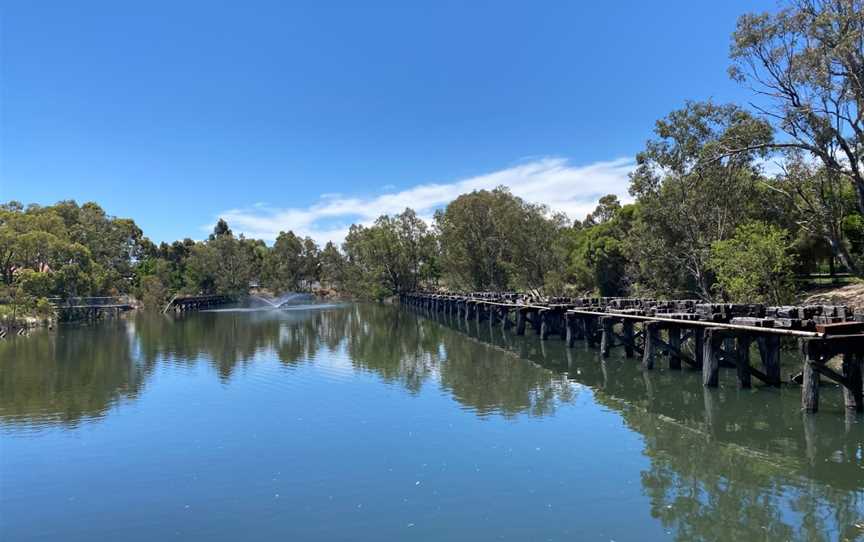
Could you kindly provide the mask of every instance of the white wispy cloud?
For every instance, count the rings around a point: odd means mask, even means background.
[[[582,218],[593,210],[599,197],[611,193],[628,202],[628,173],[634,169],[634,159],[622,158],[575,167],[564,158],[540,158],[504,169],[473,177],[442,183],[421,184],[404,190],[365,196],[346,196],[338,194],[322,194],[317,202],[305,208],[285,208],[259,203],[243,208],[226,210],[218,215],[226,220],[235,232],[272,242],[281,231],[293,230],[298,235],[311,237],[321,244],[332,241],[340,244],[352,223],[369,224],[381,215],[399,213],[409,206],[428,221],[436,209],[441,208],[461,194],[481,189],[490,189],[500,185],[508,186],[514,194],[530,202],[546,204],[554,211],[564,212],[571,218]],[[205,228],[212,229],[212,223]]]

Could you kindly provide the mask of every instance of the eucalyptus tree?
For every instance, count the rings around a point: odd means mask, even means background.
[[[847,239],[849,220],[862,216],[857,213],[856,198],[853,187],[836,172],[807,160],[798,153],[791,153],[785,163],[781,175],[766,185],[773,191],[782,195],[787,205],[785,217],[792,222],[809,237],[817,239],[829,247],[831,254],[835,257],[850,271],[860,273],[860,266],[850,250],[850,244]]]
[[[424,280],[434,279],[435,260],[437,251],[436,241],[425,222],[410,208],[396,216],[382,215],[370,226],[352,225],[343,245],[346,266],[345,281],[348,288],[357,294],[377,298],[417,289]]]
[[[343,282],[345,273],[345,258],[334,243],[332,241],[328,241],[320,253],[320,265],[321,279],[327,286],[332,287],[339,285]]]
[[[829,172],[849,182],[855,191],[858,213],[864,214],[864,89],[864,0],[793,0],[775,13],[747,14],[739,18],[732,40],[730,73],[734,79],[751,87],[760,97],[753,106],[785,136],[784,140],[767,142],[735,142],[723,149],[724,154],[768,148],[806,151]]]
[[[566,216],[559,214],[552,214],[546,206],[529,203],[514,195],[505,187],[498,187],[493,190],[481,190],[460,196],[435,214],[435,222],[439,235],[442,254],[442,266],[450,283],[458,287],[496,290],[542,287],[550,271],[563,267],[558,252],[551,248],[558,242],[566,227]]]
[[[277,292],[291,291],[298,288],[303,266],[302,256],[303,248],[303,240],[291,231],[279,233],[272,247],[267,254],[264,265],[263,279],[263,285]]]
[[[630,194],[637,198],[640,209],[640,220],[633,228],[630,247],[636,280],[647,289],[663,295],[695,295],[706,299],[712,297],[713,275],[708,263],[712,243],[729,237],[738,225],[759,212],[758,201],[761,195],[756,185],[762,174],[756,160],[764,151],[764,146],[772,141],[772,130],[769,125],[735,105],[718,105],[708,102],[689,102],[656,123],[655,138],[647,142],[645,150],[637,154],[637,167],[630,177]],[[717,158],[721,149],[732,147],[744,150]]]

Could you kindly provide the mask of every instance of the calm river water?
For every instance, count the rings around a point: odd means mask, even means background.
[[[0,343],[0,537],[3,541],[202,540],[248,541],[535,540],[854,540],[864,531],[864,423],[843,414],[836,389],[824,388],[822,412],[806,420],[799,411],[797,388],[736,390],[730,370],[722,371],[721,389],[705,391],[695,370],[640,372],[637,363],[615,353],[605,361],[583,345],[569,350],[556,338],[542,344],[530,331],[524,339],[482,325],[428,318],[403,309],[373,305],[297,306],[288,310],[204,312],[177,319],[143,314],[86,327],[67,327]]]

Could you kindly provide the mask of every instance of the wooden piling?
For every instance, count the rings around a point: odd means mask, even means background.
[[[844,401],[846,408],[858,412],[864,411],[864,398],[862,398],[862,361],[864,357],[861,353],[847,352],[843,354],[843,375],[848,384],[843,386]]]
[[[644,328],[645,342],[643,354],[642,368],[648,370],[652,370],[654,367],[656,346],[661,323],[656,322],[646,322],[643,324]]]
[[[540,340],[544,341],[547,340],[549,335],[551,326],[550,317],[551,316],[548,310],[541,310],[538,314],[539,320],[540,336]]]
[[[757,342],[764,371],[773,386],[780,386],[781,381],[780,354],[780,337],[775,335],[768,335],[757,338]]]
[[[577,339],[577,317],[570,315],[565,315],[566,337],[566,342],[567,346],[571,348],[575,346],[575,343]]]
[[[747,389],[751,387],[751,376],[749,358],[749,354],[752,338],[747,334],[739,334],[737,337],[737,350],[736,354],[737,382],[739,388]]]
[[[608,358],[610,354],[610,350],[613,345],[614,340],[613,329],[613,319],[610,317],[600,317],[601,337],[601,346],[600,348],[602,357]]]
[[[672,348],[669,357],[669,368],[675,370],[681,370],[682,362],[680,355],[681,341],[681,329],[676,326],[669,327],[667,332],[668,334],[669,344]]]
[[[634,342],[634,325],[632,320],[625,319],[623,322],[623,334],[625,342],[625,358],[634,358],[633,340]]]
[[[820,376],[819,372],[814,368],[815,362],[805,358],[803,365],[802,402],[802,409],[806,412],[814,413],[818,411],[819,396]]]
[[[708,387],[717,387],[719,380],[719,351],[722,339],[720,330],[712,328],[708,328],[704,332],[703,369],[703,386]]]
[[[515,309],[516,315],[516,326],[515,331],[516,335],[520,336],[525,334],[526,324],[526,309],[520,308]]]

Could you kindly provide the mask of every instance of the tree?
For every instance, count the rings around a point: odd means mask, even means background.
[[[303,240],[302,247],[302,251],[300,256],[301,266],[301,279],[306,289],[311,288],[312,284],[318,281],[321,276],[321,270],[320,249],[311,237],[307,237]]]
[[[169,290],[158,276],[150,275],[142,279],[138,295],[145,308],[154,309],[161,308],[165,304],[169,297]]]
[[[336,246],[332,241],[328,241],[321,253],[320,257],[321,279],[324,284],[331,287],[338,286],[344,281],[345,267],[345,259]]]
[[[298,289],[301,278],[303,274],[304,264],[303,254],[304,250],[303,240],[290,231],[279,233],[273,246],[268,253],[264,265],[264,284],[276,292],[294,291]]]
[[[600,198],[594,212],[587,215],[583,222],[583,226],[590,226],[607,222],[615,217],[622,207],[617,195],[609,194]]]
[[[856,213],[855,196],[850,184],[839,176],[835,171],[810,163],[797,153],[791,154],[785,165],[784,172],[767,186],[783,196],[791,207],[787,212],[789,218],[809,235],[825,242],[835,257],[850,271],[859,272],[858,265],[849,250],[845,237],[844,224],[849,217],[862,215]]]
[[[603,216],[600,222],[586,219],[583,226],[570,232],[570,248],[568,264],[568,278],[570,283],[582,292],[591,291],[603,296],[621,296],[627,294],[630,288],[628,246],[628,241],[634,223],[638,217],[636,204],[621,207],[616,196],[606,196],[601,199],[597,210],[588,217]]]
[[[854,188],[859,214],[864,214],[864,85],[864,3],[860,0],[793,0],[776,13],[747,14],[739,18],[736,30],[732,37],[730,74],[735,80],[748,85],[768,103],[756,108],[788,137],[782,142],[757,142],[729,145],[723,150],[725,154],[761,148],[790,149],[805,151],[821,162],[827,171],[849,181]]]
[[[711,250],[710,264],[717,276],[716,289],[732,301],[749,303],[760,302],[779,304],[790,302],[794,288],[794,276],[792,272],[795,262],[790,250],[788,232],[772,225],[756,221],[739,226],[732,238],[713,242]]]
[[[209,240],[214,240],[220,237],[225,236],[233,236],[233,233],[229,227],[226,221],[220,217],[214,227],[214,229],[209,238]]]
[[[743,151],[717,159],[719,150],[731,146],[757,149],[772,139],[771,127],[735,105],[716,105],[709,102],[690,102],[656,123],[656,138],[647,142],[645,150],[637,154],[637,168],[631,175],[630,193],[639,201],[641,219],[635,227],[631,258],[635,262],[637,279],[647,289],[666,296],[696,295],[707,299],[711,297],[713,280],[708,263],[712,242],[729,238],[737,225],[760,211],[759,201],[760,193],[755,185],[761,173],[755,161],[761,150]]]
[[[552,215],[545,206],[530,204],[511,194],[506,187],[499,187],[491,191],[481,190],[459,196],[442,211],[435,212],[435,220],[440,239],[442,268],[446,270],[448,282],[455,286],[484,290],[506,290],[512,288],[534,288],[543,287],[548,272],[562,267],[557,252],[549,249],[550,244],[556,243],[565,230],[566,216]]]
[[[378,218],[372,226],[352,225],[343,245],[346,261],[345,284],[354,292],[360,295],[376,298],[416,290],[423,280],[433,278],[431,271],[435,268],[433,264],[437,248],[434,237],[429,231],[425,222],[418,218],[413,210],[407,208],[403,213],[393,216],[384,215]]]

